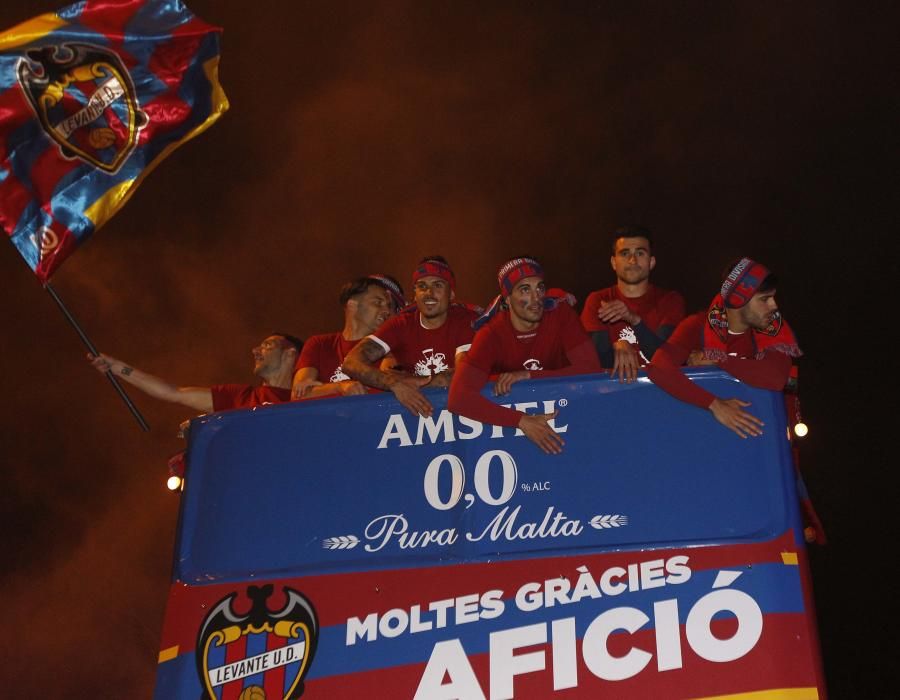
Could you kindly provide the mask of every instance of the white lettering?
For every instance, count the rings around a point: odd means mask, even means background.
[[[544,670],[546,666],[544,650],[515,655],[514,650],[524,647],[547,643],[547,627],[546,622],[492,633],[489,638],[490,670],[490,699],[514,698],[513,685],[514,676]]]
[[[379,443],[377,449],[383,449],[387,447],[390,440],[395,439],[399,440],[399,446],[403,447],[412,445],[413,444],[400,414],[392,414],[389,418],[380,442]]]
[[[486,699],[459,639],[452,639],[437,643],[433,649],[414,696],[414,700],[484,700]],[[448,677],[448,684],[443,683],[445,677]]]

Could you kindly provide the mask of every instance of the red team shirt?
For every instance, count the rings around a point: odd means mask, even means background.
[[[571,363],[566,353],[582,344],[591,342],[574,312],[568,304],[561,303],[553,309],[546,310],[535,332],[529,336],[521,334],[513,328],[507,311],[498,313],[477,333],[465,361],[489,374],[520,370],[557,370],[568,369]],[[596,369],[591,371],[599,371],[600,367],[598,362]]]
[[[669,326],[670,332],[685,317],[685,305],[683,297],[678,292],[662,289],[649,284],[648,290],[643,296],[631,298],[625,297],[616,286],[592,292],[587,299],[581,315],[582,324],[587,332],[608,331],[610,345],[622,338],[622,332],[629,328],[629,324],[622,322],[611,324],[602,323],[597,316],[602,302],[620,300],[625,303],[629,310],[641,317],[641,324],[657,335],[661,327]],[[648,348],[647,356],[651,358],[657,347]],[[639,336],[639,328],[634,330]]]
[[[546,310],[535,332],[530,334],[521,334],[513,328],[507,311],[500,312],[479,330],[451,385],[448,406],[452,411],[485,423],[510,427],[517,426],[522,416],[521,412],[498,405],[479,394],[490,374],[529,369],[532,378],[536,378],[598,372],[602,369],[591,341],[582,327],[578,317],[568,304],[562,303],[553,309]]]
[[[479,316],[476,312],[460,305],[450,305],[446,322],[436,329],[423,328],[418,310],[400,314],[387,320],[370,338],[396,359],[400,369],[422,376],[429,376],[432,372],[436,374],[454,368],[456,353],[468,350],[474,336],[471,324]]]
[[[316,335],[309,338],[304,344],[300,355],[295,365],[295,371],[309,367],[315,368],[318,372],[317,380],[323,382],[337,382],[351,379],[342,371],[342,364],[345,357],[359,341],[351,341],[344,339],[341,332]]]
[[[266,386],[254,386],[238,384],[224,384],[210,387],[214,412],[232,409],[254,407],[269,404],[281,403],[290,401],[291,395],[291,390]]]

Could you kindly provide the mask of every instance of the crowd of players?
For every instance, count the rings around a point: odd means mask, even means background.
[[[574,309],[575,298],[563,290],[547,287],[544,270],[536,259],[522,256],[509,260],[498,269],[498,296],[486,310],[458,301],[455,274],[445,258],[435,255],[421,259],[412,274],[414,301],[407,305],[401,285],[390,275],[373,274],[348,282],[339,293],[345,323],[339,332],[312,336],[305,342],[287,333],[273,333],[252,350],[259,385],[227,384],[208,387],[179,387],[104,354],[88,357],[99,372],[109,372],[158,399],[179,403],[202,413],[331,396],[355,396],[377,390],[392,392],[401,404],[416,415],[431,416],[433,408],[424,389],[449,388],[448,409],[484,423],[518,428],[546,453],[559,453],[564,439],[552,429],[554,414],[529,414],[499,405],[481,393],[490,380],[495,397],[507,394],[514,383],[528,379],[609,371],[622,382],[633,382],[642,367],[653,382],[677,398],[711,412],[713,418],[743,438],[761,435],[763,424],[741,399],[716,397],[683,375],[681,366],[715,364],[747,384],[781,391],[788,383],[794,358],[801,354],[792,331],[780,316],[775,299],[777,280],[763,265],[746,257],[727,267],[720,289],[706,311],[685,317],[685,302],[678,292],[661,289],[649,281],[656,263],[648,230],[631,226],[615,231],[610,260],[617,284],[589,294],[579,318]]]
[[[258,385],[226,384],[207,387],[179,387],[104,354],[87,357],[98,371],[119,377],[153,397],[186,406],[203,413],[327,397],[360,395],[373,391],[390,391],[411,413],[429,418],[434,411],[426,390],[449,389],[447,406],[451,412],[485,423],[517,428],[548,455],[561,453],[565,442],[552,425],[557,413],[530,414],[490,401],[481,391],[491,381],[494,396],[504,396],[521,380],[609,371],[619,382],[633,382],[642,368],[657,386],[680,400],[702,409],[742,438],[762,435],[763,423],[742,399],[718,397],[692,381],[680,369],[685,366],[716,365],[749,385],[776,391],[786,390],[787,407],[798,406],[793,388],[793,360],[801,354],[793,332],[780,315],[775,298],[778,278],[760,263],[745,257],[726,266],[720,288],[705,310],[686,317],[684,300],[678,292],[662,289],[649,282],[655,263],[650,232],[641,227],[625,227],[614,232],[610,261],[617,284],[589,294],[579,318],[574,309],[577,300],[564,290],[547,286],[540,262],[524,255],[505,262],[498,271],[498,295],[486,310],[458,301],[455,274],[446,259],[438,255],[421,259],[412,274],[414,301],[408,305],[399,281],[388,275],[372,274],[346,283],[339,294],[345,322],[341,331],[311,336],[305,343],[291,334],[273,333],[252,350]],[[807,541],[825,544],[825,535],[798,471],[797,482]]]

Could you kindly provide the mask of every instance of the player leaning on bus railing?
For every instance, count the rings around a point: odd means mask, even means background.
[[[593,345],[565,296],[548,294],[545,286],[543,269],[534,258],[520,257],[506,262],[498,272],[500,293],[483,317],[486,321],[473,340],[472,347],[460,363],[451,383],[448,406],[451,411],[485,423],[518,428],[547,454],[561,453],[564,442],[550,424],[557,414],[531,415],[495,404],[480,394],[490,374],[500,373],[494,388],[495,395],[506,395],[514,383],[525,379],[599,372],[602,368]]]
[[[726,270],[720,292],[712,301],[707,311],[692,315],[681,322],[667,342],[657,351],[648,369],[650,379],[668,393],[681,400],[710,411],[717,420],[743,438],[762,434],[763,422],[745,409],[750,403],[735,398],[719,398],[688,379],[678,368],[686,363],[697,365],[710,364],[717,365],[737,378],[753,386],[778,391],[783,390],[789,379],[793,358],[802,355],[793,333],[781,316],[775,299],[777,278],[763,265],[748,258],[742,258]]]

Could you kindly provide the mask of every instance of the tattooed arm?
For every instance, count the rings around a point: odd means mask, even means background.
[[[212,392],[209,387],[178,387],[162,379],[134,368],[112,357],[101,353],[98,357],[88,354],[88,359],[96,370],[103,374],[108,372],[132,385],[152,397],[168,402],[180,404],[204,413],[213,412],[213,401]]]
[[[393,392],[400,403],[415,415],[432,416],[433,408],[419,388],[429,383],[431,377],[420,377],[392,372],[385,372],[374,365],[385,356],[386,352],[382,346],[369,338],[365,338],[357,344],[345,358],[342,367],[346,374],[368,386]]]

